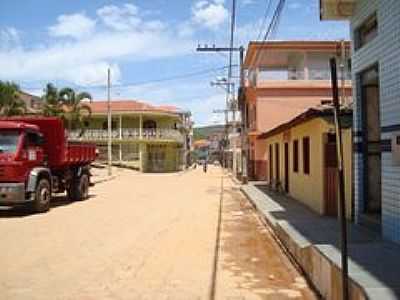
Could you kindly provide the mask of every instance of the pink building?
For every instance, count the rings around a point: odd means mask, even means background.
[[[244,67],[247,71],[247,79],[244,90],[247,120],[249,153],[248,174],[250,179],[257,180],[266,180],[268,165],[268,160],[265,140],[257,139],[262,133],[268,131],[277,126],[288,121],[308,109],[326,101],[331,101],[331,90],[329,58],[338,54],[338,41],[271,41],[269,42],[250,42],[247,50]],[[351,102],[351,84],[349,72],[346,71],[345,91],[349,102]],[[346,41],[346,49],[348,53],[351,45]]]

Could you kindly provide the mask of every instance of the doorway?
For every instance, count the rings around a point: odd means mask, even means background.
[[[277,186],[278,188],[280,185],[280,160],[279,145],[277,142],[275,145],[275,183]]]
[[[324,181],[324,190],[325,214],[329,216],[338,217],[338,169],[336,142],[336,138],[335,134],[328,133],[326,137],[326,142],[324,146],[324,172],[325,176]]]
[[[362,102],[361,104],[362,110],[363,138],[364,182],[365,182],[364,195],[364,211],[368,219],[380,223],[381,217],[382,196],[381,193],[381,147],[380,142],[381,138],[380,115],[380,107],[379,70],[377,65],[361,73],[360,77]]]
[[[286,193],[289,193],[289,145],[290,144],[286,143],[284,145],[284,172],[285,176],[284,181],[284,189]]]

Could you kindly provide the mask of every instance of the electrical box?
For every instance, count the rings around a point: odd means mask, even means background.
[[[400,166],[400,132],[397,132],[393,134],[392,139],[392,150],[393,164],[396,166]]]

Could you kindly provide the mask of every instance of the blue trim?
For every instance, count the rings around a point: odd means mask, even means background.
[[[393,125],[381,127],[381,131],[384,133],[388,133],[396,131],[400,131],[400,124],[396,124],[394,125]]]
[[[392,150],[391,140],[389,139],[385,139],[380,141],[380,147],[382,152],[391,152]],[[363,142],[357,142],[353,143],[353,152],[356,153],[360,153],[364,154],[364,146]]]

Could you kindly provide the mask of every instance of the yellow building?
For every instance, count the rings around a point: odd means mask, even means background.
[[[267,149],[267,166],[268,182],[272,188],[286,193],[291,197],[303,203],[319,214],[338,216],[338,185],[335,129],[332,108],[321,107],[319,108],[312,108],[297,116],[293,119],[274,128],[258,137],[265,141]],[[349,109],[343,112],[342,118],[343,130],[342,128],[344,160],[345,188],[347,214],[350,219],[352,214],[352,111]]]

